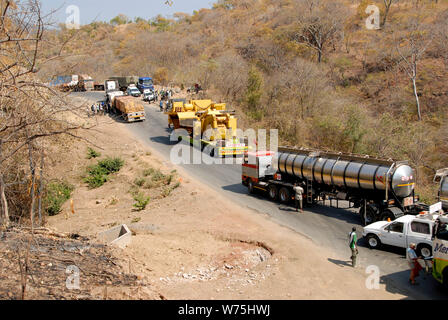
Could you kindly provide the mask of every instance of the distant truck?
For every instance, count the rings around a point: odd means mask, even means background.
[[[105,80],[106,101],[111,111],[122,115],[123,119],[128,122],[142,121],[146,120],[145,110],[142,104],[132,97],[128,96],[124,96],[124,92],[119,89],[119,85],[118,81],[113,79]]]
[[[74,90],[75,91],[93,91],[94,89],[94,80],[89,76],[84,74],[78,76],[78,83],[75,85]]]
[[[118,82],[119,88],[122,91],[126,91],[129,86],[133,84],[134,85],[138,85],[136,84],[140,81],[139,80],[138,76],[125,76],[121,77],[111,77],[110,80],[115,80]]]
[[[154,91],[154,84],[152,78],[148,77],[140,77],[138,80],[137,86],[141,93],[145,93],[143,92],[148,89],[152,91]]]

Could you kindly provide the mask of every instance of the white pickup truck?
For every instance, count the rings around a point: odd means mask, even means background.
[[[365,227],[364,226],[363,235],[367,240],[369,247],[373,249],[379,248],[382,244],[404,248],[408,247],[410,243],[415,243],[417,246],[416,254],[425,258],[432,257],[432,236],[434,224],[438,216],[426,214],[421,216],[406,215],[391,222],[385,221],[379,221]]]

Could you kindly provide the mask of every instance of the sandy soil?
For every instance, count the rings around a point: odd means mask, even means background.
[[[118,123],[105,116],[97,117],[98,127],[90,133],[82,133],[101,148],[102,158],[108,155],[122,157],[126,162],[123,169],[101,188],[89,190],[82,179],[86,167],[97,160],[86,160],[87,144],[84,140],[68,146],[52,164],[55,176],[64,177],[77,187],[72,196],[75,214],[71,213],[70,204],[66,203],[63,213],[48,219],[48,226],[64,232],[75,232],[91,238],[113,226],[126,223],[133,232],[132,243],[125,249],[112,248],[118,265],[135,274],[157,292],[167,299],[400,299],[404,296],[387,292],[382,284],[379,290],[368,290],[365,285],[366,277],[365,270],[336,265],[327,259],[347,261],[350,254],[348,249],[346,257],[337,256],[326,248],[318,247],[309,239],[271,221],[268,217],[231,203],[225,198],[194,180],[183,171],[163,159],[157,152],[143,145],[133,137],[124,124]],[[167,195],[165,191],[169,186],[155,187],[148,189],[134,185],[137,178],[151,181],[151,177],[144,177],[143,172],[147,168],[160,169],[165,175],[174,175],[172,184],[180,182],[180,186]],[[136,188],[152,198],[146,209],[140,212],[133,210],[134,201],[130,191]]]

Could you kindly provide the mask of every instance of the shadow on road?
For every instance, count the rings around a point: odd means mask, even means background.
[[[444,300],[448,299],[448,292],[444,290],[443,286],[434,279],[430,273],[428,275],[423,269],[420,273],[420,276],[416,278],[417,285],[414,286],[409,283],[410,270],[401,271],[380,277],[380,283],[385,285],[387,291],[394,294],[400,294],[408,297],[404,299],[429,299],[428,296],[432,300]]]
[[[367,239],[363,237],[358,240],[357,244],[359,247],[368,248],[372,251],[383,251],[400,255],[404,260],[406,256],[406,250],[407,249],[398,247],[386,245],[382,245],[381,248],[377,249],[370,249],[368,246]]]
[[[177,144],[177,142],[174,142],[170,141],[170,137],[168,136],[158,136],[156,137],[152,137],[149,139],[153,142],[169,146]]]
[[[248,188],[241,184],[232,184],[234,185],[223,186],[222,189],[226,191],[229,191],[234,193],[241,194],[248,193],[247,189]],[[250,195],[253,196],[257,198],[258,199],[263,199],[263,197],[261,195],[255,194]]]
[[[309,213],[318,214],[325,217],[336,219],[343,221],[354,226],[358,226],[362,227],[360,217],[354,212],[346,209],[338,208],[317,204],[315,205],[304,205],[304,212]],[[271,201],[267,198],[266,192],[260,190],[256,190],[255,193],[249,196],[265,201],[269,201],[276,204],[279,211],[296,212],[293,201],[287,204],[282,204]],[[222,187],[224,190],[239,194],[248,192],[246,187],[241,184],[235,184]],[[363,229],[358,229],[358,236],[361,231]]]
[[[334,259],[328,258],[328,261],[341,267],[352,267],[351,261],[346,261]]]

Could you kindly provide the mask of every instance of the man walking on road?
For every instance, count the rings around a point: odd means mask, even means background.
[[[350,238],[349,244],[352,254],[351,258],[352,262],[352,267],[356,267],[356,263],[358,251],[357,246],[357,239],[356,228],[354,227],[353,226],[352,231],[349,235],[349,240]]]
[[[293,189],[295,193],[295,207],[297,212],[299,212],[299,208],[300,206],[300,210],[303,214],[303,195],[304,189],[300,186],[295,183]]]
[[[407,250],[406,254],[410,269],[411,269],[410,278],[409,280],[413,286],[417,284],[415,280],[415,278],[419,276],[419,274],[422,269],[421,265],[418,261],[419,258],[415,252],[416,244],[413,243],[412,242]]]

